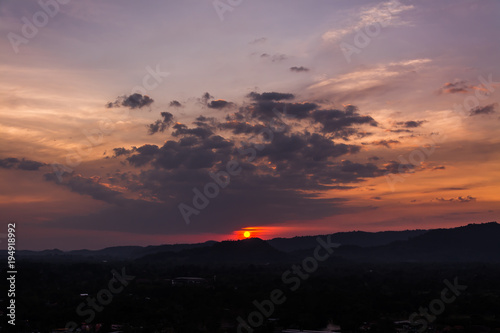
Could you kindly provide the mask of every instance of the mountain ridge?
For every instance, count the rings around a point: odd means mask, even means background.
[[[57,249],[38,251],[21,250],[15,253],[21,258],[79,261],[84,260],[145,260],[153,262],[166,262],[187,264],[240,263],[273,263],[294,261],[311,253],[317,245],[317,237],[330,238],[331,242],[342,244],[335,252],[332,258],[355,261],[378,262],[424,262],[441,261],[458,262],[463,261],[500,262],[500,225],[496,221],[486,223],[471,223],[467,225],[453,228],[443,228],[424,230],[420,229],[414,230],[373,232],[355,231],[313,236],[300,236],[289,238],[275,238],[268,240],[253,238],[231,241],[211,241],[193,244],[169,244],[154,246],[126,246],[110,247],[99,250],[74,250],[65,252]],[[7,251],[2,251],[4,256]]]

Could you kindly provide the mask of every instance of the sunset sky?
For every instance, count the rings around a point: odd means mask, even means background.
[[[95,249],[119,245],[149,245],[243,238],[244,230],[264,239],[357,230],[371,231],[440,228],[500,220],[500,74],[499,1],[409,1],[263,1],[237,0],[130,1],[80,1],[58,0],[26,1],[0,0],[0,220],[5,231],[7,222],[16,221],[17,246],[22,249]],[[209,199],[192,199],[208,189]]]

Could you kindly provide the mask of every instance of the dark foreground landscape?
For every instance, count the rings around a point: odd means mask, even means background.
[[[67,330],[90,332],[292,332],[300,331],[367,332],[500,332],[500,224],[493,222],[449,229],[370,233],[356,232],[265,241],[257,238],[235,241],[141,247],[117,247],[94,251],[21,251],[17,253],[18,269],[16,288],[16,327],[19,332],[63,332]],[[8,307],[3,298],[2,311]],[[5,311],[3,324],[9,319]]]

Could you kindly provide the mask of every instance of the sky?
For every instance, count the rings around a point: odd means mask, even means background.
[[[254,1],[242,0],[190,1],[80,1],[63,0],[27,1],[1,0],[0,7],[0,218],[6,237],[7,223],[15,222],[17,249],[98,249],[111,246],[201,242],[209,240],[241,239],[246,231],[264,239],[357,230],[370,231],[445,228],[499,220],[500,184],[500,76],[499,1],[474,1],[393,1]]]

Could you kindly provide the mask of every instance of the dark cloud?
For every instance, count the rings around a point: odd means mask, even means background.
[[[495,109],[497,104],[492,104],[481,107],[481,105],[470,110],[470,116],[485,115],[496,113],[496,111]]]
[[[255,101],[273,101],[290,100],[295,98],[294,94],[287,93],[269,92],[265,92],[261,94],[260,94],[256,92],[252,92],[247,95],[247,97],[248,97]]]
[[[264,125],[258,124],[254,125],[246,122],[232,121],[228,121],[219,125],[219,128],[226,130],[231,130],[233,134],[252,134],[250,133],[256,134],[262,131],[266,128]]]
[[[414,165],[410,163],[401,163],[393,160],[383,165],[387,173],[397,174],[412,173],[415,171],[415,165]]]
[[[401,143],[399,142],[401,141],[393,140],[378,140],[380,141],[375,141],[370,144],[373,145],[383,146],[387,148],[390,148],[390,145],[397,144]]]
[[[135,151],[135,147],[132,149],[127,149],[123,147],[119,147],[121,148],[113,148],[114,156],[115,157],[123,156],[124,155],[128,155]]]
[[[164,132],[167,128],[167,126],[164,122],[160,120],[156,120],[154,123],[147,125],[148,130],[148,134],[152,135],[158,132]]]
[[[380,157],[374,156],[372,156],[367,159],[371,161],[376,161],[380,160]]]
[[[172,100],[169,104],[170,107],[182,107],[182,105],[179,101],[175,100]]]
[[[461,80],[463,81],[458,81],[453,83],[449,82],[443,85],[438,91],[438,93],[443,94],[467,93],[473,88],[472,86],[467,84],[467,81]]]
[[[173,122],[174,116],[169,112],[162,112],[159,114],[163,117],[162,121],[165,123],[170,124]]]
[[[199,115],[193,123],[195,125],[199,127],[206,127],[211,129],[215,129],[215,128],[219,123],[219,122],[216,118],[212,117],[206,117],[202,115]]]
[[[207,104],[209,100],[215,98],[207,92],[205,92],[202,96],[200,100],[203,104]]]
[[[411,121],[397,122],[396,124],[403,127],[408,128],[415,128],[419,127],[424,123],[428,121],[424,120],[421,120],[423,121]]]
[[[384,176],[388,171],[400,172],[401,165],[393,161],[381,166],[377,165],[378,158],[372,157],[367,164],[358,162],[355,156],[361,149],[360,145],[337,141],[337,136],[346,139],[370,135],[357,128],[364,125],[378,125],[372,117],[360,114],[355,106],[348,106],[341,110],[322,110],[318,104],[306,102],[285,103],[295,98],[294,94],[273,92],[253,93],[247,96],[251,101],[223,119],[200,115],[191,125],[175,123],[171,113],[162,113],[162,119],[152,124],[154,132],[162,131],[163,124],[172,124],[172,137],[161,145],[145,144],[138,147],[120,147],[113,150],[115,157],[122,158],[132,171],[110,173],[105,180],[67,174],[62,184],[73,191],[108,203],[112,206],[98,213],[57,222],[61,225],[146,233],[229,232],[257,221],[263,225],[289,220],[313,220],[347,212],[374,209],[372,206],[360,207],[344,204],[348,200],[341,197],[324,199],[324,192],[331,189],[344,190],[355,188],[367,179]],[[230,163],[236,164],[240,172],[231,178],[229,185],[219,188],[219,192],[199,215],[193,215],[189,232],[178,209],[180,203],[192,204],[196,189],[203,192],[207,184],[218,182],[214,177],[226,171]],[[199,101],[206,105],[214,98],[207,92]],[[401,172],[414,172],[406,169]]]
[[[172,128],[176,130],[171,134],[175,137],[190,135],[197,136],[204,139],[209,137],[209,136],[213,134],[213,132],[210,128],[206,127],[201,127],[189,128],[185,125],[180,123],[176,123]]]
[[[220,99],[218,100],[214,100],[207,104],[208,107],[210,108],[217,109],[221,109],[232,106],[233,104],[233,103]]]
[[[284,54],[277,54],[271,55],[267,53],[262,53],[260,57],[269,59],[273,62],[280,62],[287,59],[287,56]]]
[[[304,67],[302,66],[298,67],[296,66],[292,66],[294,67],[290,67],[290,71],[295,72],[305,72],[309,71],[309,68]]]
[[[172,114],[168,112],[161,112],[161,114],[160,114],[163,118],[164,119],[156,120],[154,123],[147,125],[148,131],[149,134],[152,135],[158,132],[164,132],[173,122],[174,118],[173,114]]]
[[[9,158],[0,159],[0,166],[1,168],[10,169],[15,168],[20,170],[31,171],[36,171],[40,169],[41,167],[46,165],[47,164],[41,162],[30,160],[23,159],[19,160],[18,158],[8,157]]]
[[[158,146],[154,145],[147,144],[135,149],[134,150],[135,154],[130,156],[125,159],[132,165],[138,167],[145,165],[149,163],[154,159],[156,154],[159,150]]]
[[[177,141],[169,140],[160,148],[155,145],[145,145],[137,148],[135,154],[130,156],[126,160],[133,166],[139,167],[149,163],[156,168],[169,169],[177,169],[181,168],[194,169],[211,168],[216,163],[221,163],[228,160],[234,143],[218,135],[214,135],[200,140],[195,136],[187,137]]]
[[[62,182],[59,182],[57,176],[53,173],[44,174],[45,179],[67,187],[73,192],[84,195],[88,195],[97,200],[118,205],[122,205],[131,200],[125,199],[121,193],[110,188],[100,183],[100,179],[98,177],[90,178],[85,178],[79,175],[65,175]]]
[[[22,159],[18,165],[17,168],[21,170],[35,171],[40,169],[39,168],[45,165],[45,163],[43,163],[35,161]]]
[[[7,169],[10,169],[17,165],[20,161],[16,158],[11,157],[9,158],[0,159],[0,167]]]
[[[391,130],[387,130],[388,132],[395,133],[413,133],[413,131],[406,129],[393,129]]]
[[[325,133],[333,133],[339,137],[348,137],[358,132],[351,126],[358,125],[368,124],[372,126],[378,126],[377,122],[370,116],[363,116],[358,113],[358,109],[350,104],[343,110],[339,110],[335,109],[331,110],[317,110],[312,113],[312,119],[316,122],[322,125],[321,131]]]
[[[436,198],[435,200],[442,202],[453,202],[466,203],[476,201],[476,198],[471,196],[464,197],[460,196],[456,198],[445,199],[441,197],[442,198]]]
[[[106,104],[107,109],[108,108],[120,107],[121,106],[128,107],[132,109],[139,109],[150,105],[155,101],[147,95],[143,95],[139,93],[135,93],[128,96],[121,96],[117,98],[115,102],[110,102]]]
[[[304,119],[310,117],[310,112],[318,108],[318,105],[314,103],[288,103],[269,101],[260,101],[253,104],[249,107],[251,117],[265,121],[266,120],[268,121],[273,118],[276,118],[276,113],[284,113],[287,117],[291,117],[299,119]]]

